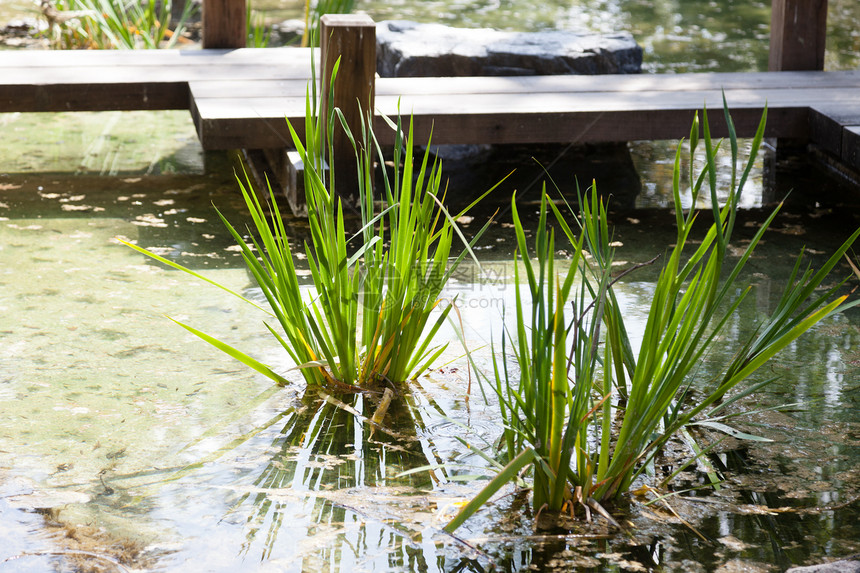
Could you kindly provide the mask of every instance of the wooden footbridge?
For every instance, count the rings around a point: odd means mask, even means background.
[[[356,100],[384,115],[412,114],[419,138],[427,138],[432,126],[434,143],[587,143],[681,138],[688,134],[693,114],[705,105],[718,111],[725,93],[740,137],[752,136],[765,104],[770,110],[766,136],[813,143],[849,167],[860,170],[860,71],[822,72],[827,0],[773,0],[770,72],[757,73],[657,74],[626,75],[409,78],[376,78],[375,23],[363,16],[324,16],[323,45],[317,52],[299,48],[231,49],[244,44],[244,21],[239,28],[235,14],[244,14],[243,0],[205,0],[203,49],[150,51],[0,51],[0,112],[28,112],[189,109],[204,149],[261,149],[278,171],[285,169],[286,148],[292,147],[285,119],[302,128],[312,57],[327,62],[326,71],[338,56],[342,59],[334,104],[346,110],[357,110]],[[712,113],[711,124],[717,134],[725,133],[721,113]],[[384,142],[391,134],[377,115],[377,133]]]

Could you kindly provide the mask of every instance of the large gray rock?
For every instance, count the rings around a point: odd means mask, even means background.
[[[449,27],[439,24],[424,24],[408,21],[384,21],[377,24],[377,71],[384,77],[492,76],[639,73],[642,61],[642,50],[629,33],[623,32],[608,35],[580,34],[563,31],[550,31],[527,33],[498,31],[490,29],[466,29]]]

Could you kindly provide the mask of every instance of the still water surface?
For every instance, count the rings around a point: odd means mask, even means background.
[[[592,568],[599,571],[677,569],[709,571],[741,566],[778,568],[857,552],[860,443],[860,319],[856,310],[827,322],[786,351],[765,375],[781,379],[746,409],[793,403],[787,411],[754,413],[742,426],[775,441],[728,449],[716,460],[731,469],[729,485],[716,495],[677,499],[671,506],[709,540],[704,542],[663,508],[645,508],[636,500],[616,509],[629,534],[619,535],[600,522],[562,534],[534,536],[523,498],[508,492],[451,538],[440,531],[458,505],[486,482],[487,465],[455,438],[486,450],[500,432],[496,412],[476,393],[464,400],[469,378],[455,346],[448,350],[440,368],[410,387],[389,415],[389,432],[371,433],[355,414],[372,414],[374,397],[322,401],[297,385],[278,389],[173,325],[164,314],[203,328],[286,372],[290,366],[264,331],[261,315],[222,292],[152,263],[114,241],[125,236],[253,297],[254,287],[214,214],[213,203],[237,224],[245,220],[232,175],[236,163],[228,155],[194,153],[186,127],[171,114],[119,114],[127,122],[164,121],[162,155],[150,156],[148,138],[111,138],[99,153],[84,153],[102,132],[70,131],[71,143],[46,152],[52,173],[28,162],[25,143],[41,141],[30,132],[14,131],[32,116],[4,117],[20,152],[7,148],[0,173],[0,402],[0,571],[124,570],[175,571],[485,571],[492,563],[505,570]],[[824,194],[802,193],[776,222],[746,278],[758,288],[730,328],[724,344],[704,363],[697,379],[703,381],[755,327],[756,321],[771,305],[803,244],[818,262],[859,223],[850,193]],[[501,308],[513,306],[511,239],[503,206],[515,183],[490,201],[504,211],[480,249],[485,271],[465,266],[445,294],[460,296],[466,339],[484,365],[489,336],[502,329]],[[632,263],[651,258],[673,240],[668,211],[634,209],[614,214],[620,259]],[[619,287],[619,295],[634,326],[643,322],[654,281],[647,269]],[[762,214],[753,208],[742,215],[742,227],[751,233]],[[398,477],[403,470],[442,462],[451,466]],[[302,220],[288,219],[295,238],[306,236]],[[703,478],[690,471],[683,479],[694,485]]]
[[[780,380],[746,409],[793,403],[784,412],[762,411],[747,418],[745,428],[775,441],[726,449],[716,460],[731,469],[728,487],[706,499],[678,497],[671,506],[708,539],[704,542],[666,510],[631,501],[617,510],[629,535],[618,535],[600,521],[563,534],[535,536],[523,498],[508,492],[451,538],[440,531],[458,505],[484,484],[487,464],[455,438],[486,450],[499,433],[496,411],[477,395],[464,399],[469,378],[457,348],[450,348],[440,368],[410,387],[390,412],[390,431],[371,434],[354,413],[372,413],[373,396],[335,404],[305,393],[301,385],[278,389],[170,323],[165,314],[203,328],[286,372],[290,366],[262,328],[263,317],[224,293],[152,264],[114,240],[125,236],[253,297],[253,286],[212,209],[213,203],[237,224],[245,219],[237,197],[231,156],[201,153],[187,114],[0,115],[0,386],[0,571],[485,571],[494,563],[502,570],[776,570],[860,552],[860,318],[856,309],[822,325],[788,349],[764,376],[777,375]],[[769,15],[767,3],[711,2],[501,2],[358,3],[376,19],[404,18],[513,29],[631,30],[646,50],[646,71],[764,69]],[[774,172],[766,159],[759,162],[747,202],[746,229],[755,229],[760,206],[793,190],[788,211],[776,221],[746,279],[757,286],[722,345],[702,366],[703,381],[768,311],[801,246],[818,262],[859,224],[856,194],[806,163],[784,163]],[[613,216],[621,259],[631,263],[649,259],[671,242],[670,213],[640,208],[665,205],[671,144],[637,143],[631,160],[606,160],[600,151],[575,152],[554,164],[557,181],[597,179],[600,188],[612,193],[620,210]],[[488,337],[502,328],[501,309],[513,304],[510,234],[504,212],[480,250],[485,271],[465,266],[446,294],[460,296],[467,342],[485,364]],[[858,66],[860,8],[849,0],[830,0],[828,68]],[[654,280],[646,270],[620,286],[620,298],[634,324],[643,322]],[[501,206],[515,187],[527,202],[540,187],[540,172],[528,158],[504,158],[520,170],[491,203]],[[298,15],[298,4],[260,5],[275,19]],[[472,179],[454,169],[464,196],[497,175]],[[403,470],[443,462],[452,467],[397,477]],[[307,232],[302,220],[289,220],[296,238]],[[695,485],[702,477],[690,471],[683,479]],[[558,150],[549,150],[546,163],[558,158]],[[19,5],[0,0],[0,10]]]

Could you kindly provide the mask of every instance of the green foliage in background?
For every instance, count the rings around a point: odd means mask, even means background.
[[[689,141],[690,172],[686,174],[694,203],[707,182],[715,221],[699,244],[690,239],[698,215],[693,209],[684,214],[681,203],[681,144],[676,151],[673,188],[677,231],[676,245],[669,249],[657,282],[638,354],[633,352],[622,311],[614,295],[613,246],[605,207],[595,189],[580,199],[579,217],[572,228],[555,205],[543,197],[532,259],[515,201],[512,205],[519,255],[528,280],[517,288],[517,331],[512,343],[504,336],[491,374],[483,378],[497,393],[504,427],[500,453],[508,465],[445,528],[453,531],[504,485],[532,466],[534,510],[556,512],[582,507],[608,515],[603,506],[627,492],[668,440],[679,435],[690,439],[685,427],[696,424],[753,439],[721,423],[727,406],[759,390],[772,379],[756,384],[725,396],[820,320],[857,304],[835,294],[840,285],[820,291],[824,280],[860,234],[857,229],[818,271],[802,267],[800,258],[774,311],[712,380],[698,380],[698,366],[714,345],[722,343],[720,335],[750,289],[739,290],[739,276],[779,209],[771,214],[732,266],[728,255],[741,193],[761,144],[766,118],[764,113],[752,145],[749,161],[740,175],[737,170],[737,142],[728,109],[724,102],[732,162],[731,190],[722,209],[717,200],[716,158],[719,145],[712,142],[706,112],[702,122],[705,168],[696,176],[693,158],[700,143],[698,119],[694,122]],[[549,209],[574,248],[569,268],[560,270],[554,256],[554,233],[546,228]],[[696,404],[690,389],[694,387],[704,395]],[[507,346],[512,346],[515,362],[508,360]],[[693,451],[703,452],[694,442]]]
[[[153,49],[174,47],[181,39],[186,24],[198,8],[194,2],[189,1],[184,4],[183,11],[174,28],[170,29],[171,11],[171,0],[160,2],[153,0],[138,1],[110,0],[58,0],[53,6],[46,0],[42,4],[42,10],[51,25],[52,47],[62,49]]]
[[[305,0],[304,15],[304,33],[302,37],[302,47],[319,47],[320,37],[319,39],[320,21],[321,16],[327,14],[348,14],[353,11],[355,4],[355,0]]]
[[[247,47],[256,48],[267,48],[271,39],[271,29],[266,26],[263,15],[253,10],[250,1],[246,6],[246,27]]]
[[[41,10],[48,22],[51,47],[55,49],[144,49],[171,48],[189,40],[183,37],[188,22],[199,13],[199,4],[188,0],[183,2],[183,11],[171,29],[171,0],[160,2],[156,0],[80,0],[42,0]],[[353,11],[356,0],[306,0],[304,7],[304,28],[301,40],[302,47],[319,46],[320,17],[325,14],[347,14]],[[248,47],[259,48],[269,47],[271,38],[271,30],[260,13],[254,10],[249,1],[246,6],[246,34]]]

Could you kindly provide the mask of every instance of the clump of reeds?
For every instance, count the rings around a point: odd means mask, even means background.
[[[54,3],[49,0],[42,0],[42,10],[52,29],[52,47],[66,49],[146,49],[169,48],[183,40],[183,33],[187,23],[198,9],[198,4],[189,0],[184,3],[182,12],[171,29],[171,0],[162,1],[148,0],[127,2],[122,0],[58,0]]]
[[[392,174],[383,173],[384,191],[378,196],[374,193],[372,172],[376,155],[384,166],[383,155],[369,122],[364,121],[359,136],[354,136],[337,109],[329,110],[328,133],[324,133],[316,108],[316,94],[308,93],[304,143],[290,125],[293,141],[303,163],[310,238],[303,246],[290,242],[275,193],[268,189],[267,205],[257,196],[249,180],[238,185],[253,220],[249,241],[218,211],[225,226],[241,249],[242,256],[268,304],[267,312],[276,324],[263,323],[300,369],[307,383],[337,390],[355,391],[381,382],[398,383],[417,377],[443,352],[445,345],[432,343],[453,305],[440,306],[440,293],[457,266],[486,229],[490,222],[467,243],[455,222],[466,210],[452,217],[444,206],[440,163],[427,152],[421,157],[415,157],[411,125],[407,134],[400,123],[389,122],[396,131]],[[359,174],[358,205],[360,220],[358,231],[351,234],[341,198],[323,167],[323,158],[334,154],[331,143],[335,127],[345,129],[355,148]],[[247,354],[191,326],[178,324],[276,382],[285,383],[284,377]],[[260,307],[239,294],[161,256],[126,242],[129,246],[153,258],[222,288],[249,304]],[[306,256],[314,287],[307,289],[299,285],[294,250]],[[464,250],[453,257],[455,235],[464,241]]]
[[[613,252],[605,205],[593,190],[581,198],[577,223],[571,226],[544,193],[532,259],[515,201],[511,201],[519,256],[526,274],[526,282],[517,285],[516,334],[503,336],[492,374],[482,377],[497,393],[504,427],[499,453],[508,464],[445,528],[452,532],[505,484],[519,478],[530,465],[535,511],[573,511],[579,506],[606,514],[603,506],[627,492],[665,444],[691,424],[715,418],[729,404],[762,388],[769,380],[741,390],[728,399],[723,398],[789,344],[826,317],[857,304],[835,294],[838,286],[819,293],[819,287],[860,233],[857,229],[818,271],[802,267],[799,259],[775,309],[714,379],[697,381],[697,366],[715,344],[749,289],[737,296],[739,275],[780,208],[771,214],[732,267],[727,257],[741,194],[762,140],[766,118],[764,113],[753,141],[749,161],[739,175],[737,169],[737,142],[728,108],[724,104],[732,162],[731,188],[723,208],[717,201],[716,155],[720,145],[712,142],[706,112],[702,121],[705,168],[696,176],[692,159],[700,143],[698,118],[694,121],[689,140],[690,171],[687,175],[694,203],[707,183],[715,220],[700,244],[693,246],[689,238],[697,217],[693,209],[684,214],[680,200],[682,144],[675,154],[673,189],[677,230],[676,244],[668,251],[655,287],[638,355],[632,350],[624,315],[614,295]],[[565,271],[556,268],[553,232],[547,228],[549,209],[573,246],[573,258]],[[705,395],[696,403],[688,398],[693,383]],[[508,358],[508,348],[513,349],[514,365]]]

